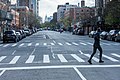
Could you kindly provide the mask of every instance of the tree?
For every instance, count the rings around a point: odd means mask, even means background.
[[[120,12],[120,2],[117,0],[113,0],[107,4],[105,9],[104,12],[105,12],[104,15],[105,20],[105,24],[114,25],[119,25],[120,23],[120,14],[119,16]]]

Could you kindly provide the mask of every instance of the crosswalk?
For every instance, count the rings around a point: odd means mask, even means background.
[[[82,46],[80,45],[85,46],[91,45],[90,46],[94,44],[91,42],[62,42],[64,43],[59,42],[53,43],[55,42],[45,43],[34,43],[30,42],[32,43],[21,43],[7,44],[0,44],[0,47],[6,48],[7,47],[14,47],[19,46],[17,47],[22,47],[27,46],[25,47],[35,46],[36,47],[41,45],[46,46],[50,45],[53,46],[57,45],[60,46]],[[111,44],[109,43],[101,43],[101,45],[110,46],[120,46],[120,43]]]
[[[40,59],[41,61],[41,63],[49,63],[47,64],[53,63],[53,61],[58,64],[59,63],[76,63],[74,62],[79,63],[86,63],[88,59],[90,56],[90,54],[86,54],[82,53],[84,54],[55,54],[55,58],[51,57],[49,54],[45,54],[41,56],[43,57]],[[0,56],[0,64],[6,63],[9,64],[19,64],[19,61],[22,60],[24,59],[22,57],[24,56],[12,56],[12,59],[11,57],[10,59],[11,56]],[[110,56],[103,54],[103,58],[105,59],[105,62],[113,62],[120,63],[120,54],[112,53],[109,55]],[[36,57],[39,57],[35,55],[30,55],[28,56],[27,57],[23,62],[25,64],[35,63],[36,61]],[[99,58],[96,56],[94,57],[93,58],[94,63],[95,62],[99,62]],[[40,62],[39,59],[37,62]],[[6,61],[7,60],[9,61]]]

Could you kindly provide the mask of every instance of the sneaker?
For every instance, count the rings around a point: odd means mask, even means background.
[[[88,60],[89,64],[92,64],[91,60]]]
[[[99,63],[104,63],[104,61],[100,60]]]

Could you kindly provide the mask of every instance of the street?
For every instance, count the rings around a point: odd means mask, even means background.
[[[101,45],[103,49],[103,57],[104,63],[99,63],[99,51],[97,51],[97,52],[92,60],[93,65],[91,65],[87,62],[92,52],[92,47],[94,39],[93,38],[89,38],[88,35],[83,36],[77,35],[72,35],[71,33],[67,32],[60,33],[55,31],[50,31],[46,30],[45,32],[44,30],[36,33],[28,37],[27,37],[20,41],[16,43],[11,42],[7,43],[0,43],[0,80],[119,80],[120,78],[120,43],[118,42],[109,41],[105,40],[101,40]]]

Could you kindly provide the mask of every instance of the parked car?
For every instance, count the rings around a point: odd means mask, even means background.
[[[103,39],[107,39],[108,32],[104,31],[102,33],[101,31],[100,38]]]
[[[116,30],[110,30],[107,36],[107,40],[109,40],[114,41],[117,33],[120,31]]]
[[[115,41],[120,41],[120,31],[116,34]]]
[[[20,32],[16,31],[16,36],[17,34],[20,41],[22,38],[22,36]]]
[[[96,31],[92,31],[89,33],[89,37],[93,38],[96,33]]]
[[[29,29],[25,29],[24,32],[26,35],[26,36],[30,36],[32,33]]]
[[[9,31],[5,31],[3,35],[3,42],[4,44],[7,40],[8,43],[8,41],[12,41],[16,42],[20,39],[18,39],[18,35],[17,35],[15,30],[11,30]]]

